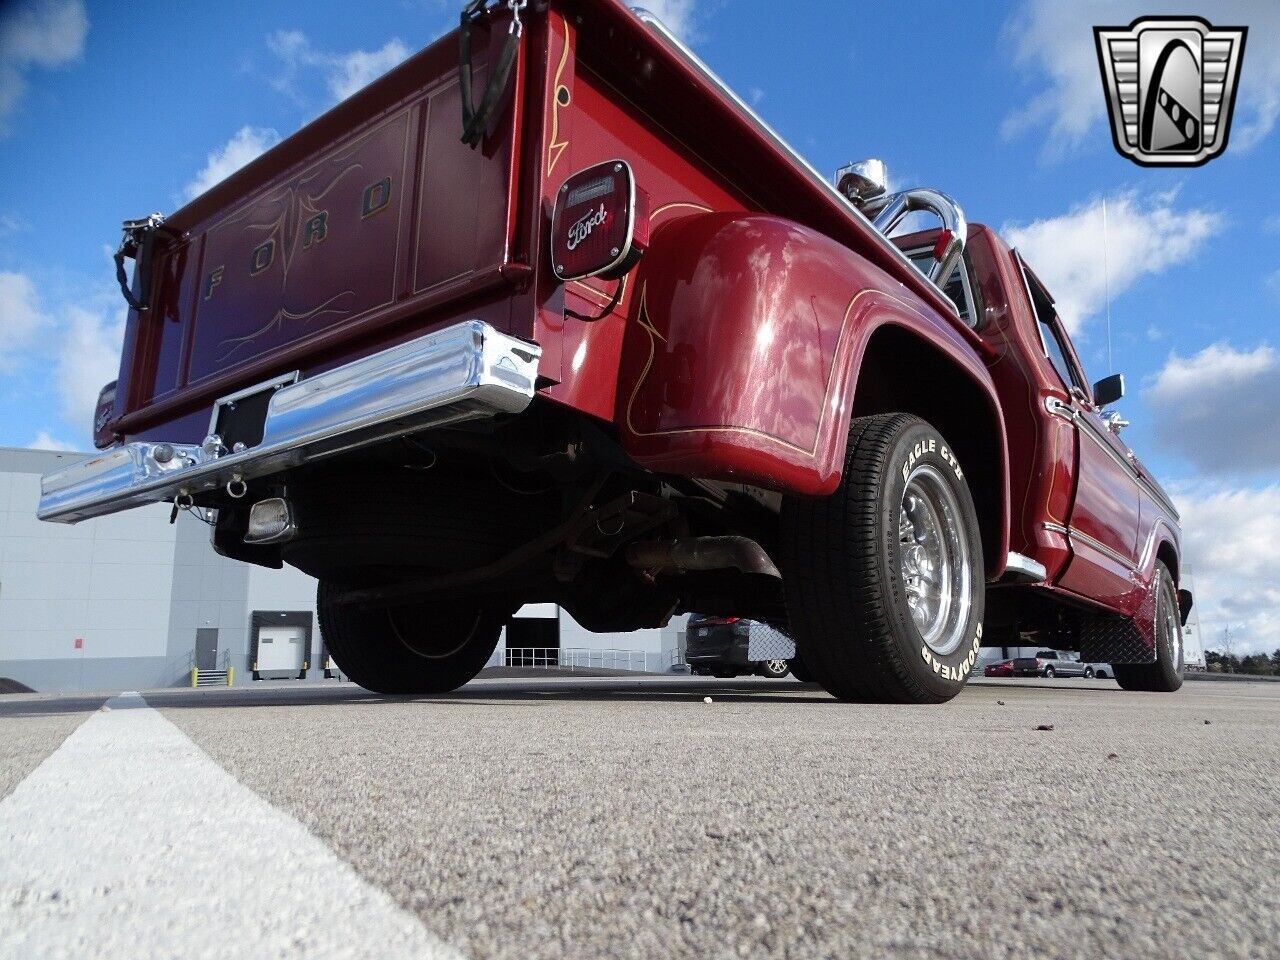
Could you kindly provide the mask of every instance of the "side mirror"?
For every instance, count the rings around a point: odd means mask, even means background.
[[[1095,405],[1100,408],[1105,407],[1117,402],[1125,396],[1125,383],[1123,374],[1114,374],[1095,383],[1092,389]]]
[[[838,171],[835,178],[838,190],[854,203],[859,204],[884,194],[887,189],[888,178],[885,164],[880,159],[869,159],[847,165]]]

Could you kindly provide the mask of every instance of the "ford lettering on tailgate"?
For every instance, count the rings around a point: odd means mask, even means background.
[[[410,124],[407,110],[391,118],[354,143],[346,145],[258,197],[211,228],[207,233],[197,305],[191,381],[197,381],[232,363],[240,362],[394,302],[399,258],[384,253],[395,248],[400,231]]]

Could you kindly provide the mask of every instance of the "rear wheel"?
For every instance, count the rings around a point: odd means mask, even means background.
[[[1157,560],[1155,570],[1155,633],[1156,661],[1148,664],[1113,664],[1115,679],[1126,690],[1154,692],[1174,692],[1182,686],[1185,669],[1182,626],[1175,585],[1171,574],[1162,562]]]
[[[1095,677],[1095,673],[1092,667],[1086,667],[1084,673],[1084,677],[1087,679],[1091,679]]]
[[[974,505],[959,463],[941,434],[926,422],[904,413],[859,418],[851,426],[843,479],[835,494],[824,498],[786,498],[781,519],[781,555],[791,631],[815,680],[839,699],[915,703],[941,703],[957,695],[968,679],[980,647],[984,599],[982,548]]]
[[[1051,666],[1046,666],[1043,672],[1043,676],[1046,678],[1053,678],[1057,675],[1055,669]]]
[[[476,677],[493,653],[503,626],[512,610],[490,608],[480,604],[419,603],[392,607],[368,608],[336,602],[339,588],[327,580],[320,583],[317,602],[321,630],[333,660],[350,680],[374,692],[389,694],[417,694],[450,692]]]

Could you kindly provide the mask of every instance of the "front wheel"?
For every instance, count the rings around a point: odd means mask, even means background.
[[[1182,686],[1185,669],[1182,626],[1175,585],[1171,574],[1162,562],[1156,561],[1153,588],[1155,592],[1154,618],[1156,657],[1155,662],[1147,664],[1112,664],[1115,678],[1119,685],[1126,690],[1155,692],[1174,692]]]
[[[1093,679],[1095,675],[1094,671],[1092,667],[1086,667],[1084,674],[1084,678],[1089,679]]]
[[[344,675],[361,686],[378,693],[399,695],[449,692],[473,680],[492,655],[510,610],[475,604],[416,603],[389,607],[366,607],[356,604],[342,604],[338,598],[340,589],[330,581],[320,581],[317,603],[321,631],[330,653]]]
[[[908,414],[886,414],[856,419],[851,426],[842,483],[832,496],[821,498],[787,497],[781,516],[781,554],[789,618],[794,638],[814,679],[840,700],[939,704],[954,697],[966,683],[980,648],[984,601],[982,545],[973,501],[957,457],[942,435],[926,422]]]

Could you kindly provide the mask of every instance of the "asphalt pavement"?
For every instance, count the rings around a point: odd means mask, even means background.
[[[1280,957],[1280,684],[1194,684],[1173,695],[1128,694],[1109,681],[976,681],[949,706],[845,705],[792,680],[586,679],[480,680],[452,696],[410,699],[376,697],[349,685],[145,692],[142,697],[0,697],[0,956],[469,957],[473,958],[860,957]]]

